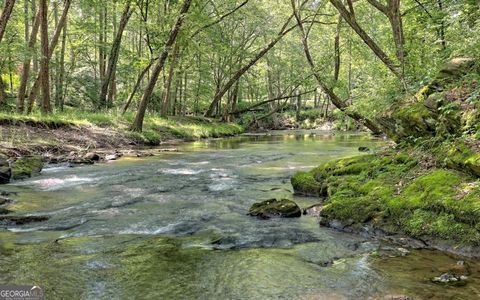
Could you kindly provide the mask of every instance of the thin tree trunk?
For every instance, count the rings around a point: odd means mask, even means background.
[[[18,92],[16,109],[18,113],[23,113],[24,111],[25,98],[26,94],[27,86],[30,74],[31,62],[31,58],[27,57],[24,61],[22,70],[20,86]],[[40,20],[40,11],[38,11],[34,20],[27,47],[30,51],[34,52],[35,48],[35,44],[37,39],[37,35],[39,30]]]
[[[164,91],[164,95],[161,107],[161,116],[166,117],[168,114],[169,109],[171,100],[171,90],[172,82],[174,78],[175,74],[175,67],[178,59],[179,53],[179,46],[177,42],[174,47],[174,49],[171,56],[170,65],[168,75],[168,77],[165,84]]]
[[[11,16],[14,5],[16,1],[14,0],[5,0],[4,6],[0,18],[0,44],[2,40],[9,20]]]
[[[295,0],[291,0],[293,11],[302,36],[302,43],[304,48],[304,52],[308,63],[315,78],[317,82],[320,87],[329,98],[332,103],[340,110],[353,119],[363,125],[369,129],[375,134],[381,133],[381,131],[377,125],[367,118],[354,111],[348,110],[347,111],[348,105],[337,96],[332,89],[325,84],[318,72],[310,52],[308,42],[308,37],[302,23],[300,15],[301,6],[298,11],[295,4]],[[330,0],[333,1],[337,0]]]
[[[148,64],[147,66],[139,75],[138,77],[135,85],[132,92],[129,97],[122,110],[122,115],[125,114],[131,104],[132,101],[135,95],[140,87],[143,80],[145,76],[149,71],[153,64],[153,61]]]
[[[341,63],[340,44],[340,34],[341,28],[342,18],[340,15],[339,17],[336,29],[334,48],[335,46],[335,65],[334,76],[334,80],[337,81],[339,80],[340,69]]]
[[[53,36],[49,46],[47,45],[48,52],[47,55],[49,61],[53,55],[54,50],[58,42],[61,33],[64,26],[66,22],[69,9],[70,8],[71,0],[65,0],[63,12]],[[31,89],[28,99],[28,113],[31,113],[36,98],[39,90],[40,84],[40,73],[36,79]]]
[[[56,90],[56,103],[58,100],[58,107],[63,113],[64,109],[64,93],[65,71],[65,60],[66,44],[67,36],[68,24],[68,20],[66,19],[63,31],[61,46],[60,59],[60,63],[59,61],[60,67],[58,77],[59,77],[58,82],[58,90]]]
[[[101,91],[99,99],[99,107],[105,107],[107,103],[107,94],[109,90],[109,86],[112,85],[112,82],[115,75],[117,62],[118,62],[119,52],[121,44],[123,33],[133,12],[131,9],[131,1],[127,1],[127,3],[124,9],[122,16],[116,36],[111,49],[108,64],[107,70],[103,80]]]
[[[1,108],[7,104],[6,101],[7,96],[5,90],[5,86],[3,80],[0,75],[0,108]]]
[[[352,11],[348,11],[346,7],[342,3],[340,0],[330,0],[333,6],[338,10],[340,14],[343,18],[357,34],[364,42],[374,53],[388,68],[391,72],[399,78],[402,79],[404,78],[397,68],[395,64],[388,56],[373,40],[362,27],[358,24]]]
[[[169,37],[164,46],[163,51],[159,57],[156,65],[155,66],[151,77],[141,101],[139,107],[136,117],[133,124],[132,123],[131,130],[133,131],[142,132],[143,122],[148,103],[152,95],[158,78],[165,65],[165,62],[172,47],[175,42],[184,20],[187,14],[191,4],[192,0],[184,0],[182,7],[180,11],[179,16],[169,35]]]
[[[49,65],[50,57],[49,53],[48,24],[48,11],[47,0],[40,0],[40,10],[41,22],[40,26],[41,40],[41,52],[42,54],[40,68],[40,78],[42,94],[42,113],[47,114],[51,112],[50,102],[50,98]]]
[[[228,91],[239,79],[239,78],[253,66],[267,53],[288,33],[296,27],[296,26],[286,29],[291,20],[293,16],[291,16],[283,26],[280,32],[275,39],[271,41],[268,45],[259,52],[244,66],[234,73],[234,74],[226,84],[216,94],[210,106],[205,115],[207,117],[213,117],[214,112],[219,103],[223,97]]]

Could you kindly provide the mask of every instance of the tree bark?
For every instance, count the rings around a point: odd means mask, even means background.
[[[47,45],[48,50],[47,57],[49,61],[53,55],[55,47],[58,43],[62,30],[66,22],[69,9],[70,8],[71,0],[65,0],[62,15],[60,19],[49,46]],[[32,112],[33,106],[39,90],[40,84],[40,75],[39,73],[31,89],[28,99],[28,111],[29,115]]]
[[[331,4],[338,10],[340,14],[343,18],[357,34],[364,42],[374,53],[388,68],[391,72],[399,78],[403,79],[401,72],[400,73],[395,64],[388,56],[373,40],[361,26],[357,22],[355,18],[354,14],[345,7],[340,0],[330,0]]]
[[[107,95],[110,86],[113,82],[113,77],[115,76],[117,61],[118,63],[119,52],[124,31],[133,12],[131,8],[131,1],[127,1],[126,5],[123,12],[117,33],[112,46],[109,57],[107,69],[102,85],[101,91],[99,99],[99,106],[103,107],[107,106]]]
[[[5,90],[5,85],[0,75],[0,108],[1,108],[7,104],[6,101],[7,96]]]
[[[234,84],[239,80],[242,75],[246,72],[253,66],[267,53],[288,33],[293,30],[296,26],[287,29],[287,27],[293,17],[292,15],[283,26],[281,30],[275,39],[271,41],[268,45],[259,52],[244,66],[234,73],[234,74],[230,79],[216,94],[210,106],[205,115],[207,117],[213,117],[214,112],[216,107],[223,97]]]
[[[1,42],[4,36],[8,22],[11,16],[14,5],[16,1],[14,0],[5,0],[4,6],[0,18],[0,42]]]
[[[339,17],[336,29],[335,40],[334,44],[335,54],[335,63],[334,76],[334,80],[337,81],[339,80],[341,62],[340,45],[340,32],[341,28],[342,18],[340,15]]]
[[[41,19],[40,29],[41,37],[41,55],[42,53],[40,68],[40,79],[42,94],[42,105],[41,109],[43,114],[47,114],[51,112],[50,99],[50,89],[49,66],[50,57],[49,53],[48,30],[48,11],[47,0],[40,0],[40,7],[39,7]]]
[[[387,0],[387,5],[383,5],[383,4],[376,0],[367,0],[370,4],[376,8],[386,16],[389,20],[391,27],[396,50],[396,54],[397,58],[401,65],[402,72],[403,74],[405,63],[404,37],[403,26],[402,17],[400,9],[400,4],[401,0]]]
[[[179,51],[179,46],[177,42],[174,47],[174,49],[171,56],[170,64],[167,81],[166,80],[164,91],[164,96],[162,100],[161,111],[161,116],[166,117],[168,114],[169,109],[171,100],[171,90],[172,84],[175,74],[175,67],[178,59]]]
[[[136,83],[129,97],[122,110],[122,115],[125,114],[132,102],[135,95],[140,87],[141,84],[145,76],[149,71],[152,66],[154,61],[152,61],[147,66],[139,75],[137,79]]]
[[[295,4],[295,0],[291,0],[291,2],[295,18],[296,18],[299,29],[302,35],[302,42],[306,59],[315,78],[317,82],[320,87],[329,98],[330,100],[336,107],[354,120],[363,125],[369,129],[375,134],[380,134],[381,130],[374,122],[354,111],[348,110],[348,105],[335,94],[333,90],[325,84],[318,72],[310,52],[308,42],[308,37],[303,26],[301,19],[299,10],[302,8],[300,7],[298,11]],[[330,0],[335,1],[337,0]]]
[[[61,44],[60,61],[60,67],[58,77],[59,77],[58,84],[59,82],[58,89],[57,91],[56,89],[56,101],[58,101],[58,106],[59,110],[63,112],[64,110],[64,93],[65,71],[65,60],[66,44],[67,36],[68,24],[68,20],[66,20],[65,23],[63,30],[62,40]]]
[[[28,81],[30,75],[31,63],[31,57],[27,57],[24,61],[22,69],[21,78],[20,84],[17,96],[17,102],[16,107],[17,113],[24,113],[24,107],[26,92]],[[34,52],[36,42],[39,29],[40,21],[40,12],[38,11],[35,18],[33,22],[32,29],[28,42],[27,47],[30,51]]]
[[[184,20],[187,14],[191,4],[192,0],[184,0],[184,1],[177,20],[170,32],[169,37],[164,46],[164,48],[155,66],[141,101],[139,107],[135,120],[130,129],[133,131],[141,132],[142,130],[146,109],[151,97],[160,73],[164,67],[167,58],[172,46],[175,42]]]

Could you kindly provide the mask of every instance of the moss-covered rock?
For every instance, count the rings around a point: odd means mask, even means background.
[[[321,179],[324,186],[329,192],[321,212],[322,224],[340,223],[353,225],[357,224],[362,225],[366,223],[389,232],[400,232],[416,238],[432,238],[448,240],[457,243],[480,246],[480,181],[465,173],[437,168],[426,170],[423,164],[418,163],[418,159],[404,152],[397,152],[390,150],[377,155],[368,155],[337,160],[323,164],[311,171],[314,177]]]
[[[293,187],[295,194],[299,195],[312,196],[320,196],[322,191],[322,184],[315,179],[312,172],[297,172],[291,179],[291,183]]]
[[[24,157],[19,158],[13,163],[12,168],[12,179],[21,179],[28,178],[36,174],[40,173],[43,167],[43,163],[41,157],[37,156],[30,156]]]
[[[444,160],[445,164],[450,168],[456,169],[461,171],[465,171],[480,177],[480,153],[474,151],[463,142],[459,142],[452,144],[448,144],[442,148],[445,153],[446,151],[446,156]]]
[[[294,202],[290,200],[285,199],[279,200],[275,199],[271,199],[259,203],[255,203],[249,210],[249,215],[258,217],[266,219],[273,217],[281,217],[286,218],[301,217],[302,212],[299,206]]]
[[[395,141],[400,142],[406,139],[413,140],[420,138],[428,138],[434,136],[443,136],[454,135],[459,136],[465,131],[475,131],[480,121],[478,110],[478,103],[468,102],[469,97],[476,89],[476,81],[462,82],[462,78],[466,75],[474,73],[480,74],[480,70],[475,60],[468,58],[458,58],[450,61],[441,69],[438,75],[432,82],[421,89],[413,96],[409,96],[402,99],[397,99],[390,109],[377,118],[389,137]]]

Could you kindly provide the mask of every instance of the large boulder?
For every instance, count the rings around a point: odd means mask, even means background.
[[[275,199],[271,199],[259,203],[255,203],[249,210],[249,215],[258,217],[266,219],[273,217],[292,218],[297,217],[301,217],[302,212],[299,206],[294,202],[290,200],[285,199],[279,200]]]
[[[0,156],[0,184],[4,184],[9,182],[11,177],[11,169],[8,161],[7,158],[1,155]]]
[[[23,179],[31,177],[36,174],[40,173],[43,167],[43,162],[40,156],[27,156],[19,158],[13,163],[12,168],[12,179]]]

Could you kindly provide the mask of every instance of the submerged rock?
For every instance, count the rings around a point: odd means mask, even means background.
[[[279,200],[275,199],[271,199],[259,203],[255,203],[249,210],[249,215],[258,217],[266,219],[273,217],[279,217],[288,218],[301,217],[302,213],[300,207],[294,202],[290,200],[285,199]]]
[[[1,194],[0,197],[0,205],[4,205],[5,204],[10,203],[13,201],[10,198],[2,196]]]
[[[41,222],[46,221],[50,218],[47,216],[16,216],[6,215],[4,216],[0,216],[0,224],[5,225],[11,226],[16,225],[23,225],[36,222]]]
[[[10,165],[6,157],[0,155],[0,184],[4,184],[9,182],[11,177],[11,170]]]
[[[435,277],[431,280],[433,283],[450,285],[457,286],[462,286],[466,285],[468,277],[463,275],[458,275],[449,273],[445,273],[437,277]]]
[[[43,167],[43,163],[41,157],[37,156],[28,156],[24,157],[20,157],[13,163],[12,170],[12,179],[23,179],[28,178],[36,174],[40,173]]]

